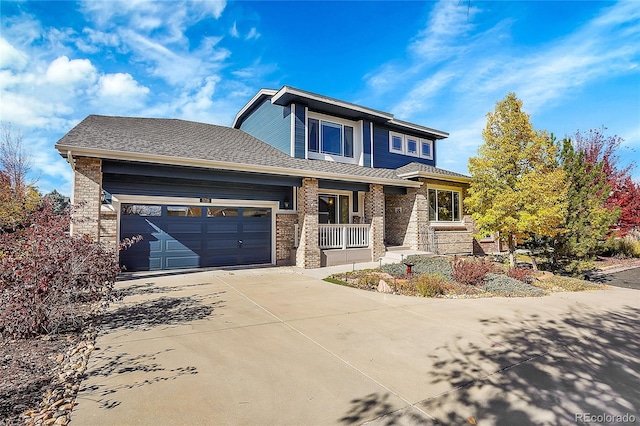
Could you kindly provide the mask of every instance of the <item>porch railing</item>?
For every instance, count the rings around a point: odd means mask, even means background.
[[[370,224],[318,224],[319,240],[319,247],[322,249],[342,249],[367,247],[369,244]]]

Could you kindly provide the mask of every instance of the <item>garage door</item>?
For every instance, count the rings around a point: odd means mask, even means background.
[[[271,248],[272,234],[271,209],[250,207],[210,207],[179,205],[159,205],[123,204],[121,208],[120,234],[121,239],[142,234],[143,240],[120,253],[120,264],[130,271],[158,270],[267,263],[271,263]]]

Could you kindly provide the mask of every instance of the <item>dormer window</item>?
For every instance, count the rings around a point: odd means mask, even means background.
[[[433,159],[433,141],[393,132],[389,132],[389,151],[392,153],[429,159]]]
[[[327,120],[312,118],[308,118],[308,150],[311,152],[334,155],[353,158],[354,154],[354,127],[344,124]]]

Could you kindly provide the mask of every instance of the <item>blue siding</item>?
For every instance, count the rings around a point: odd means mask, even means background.
[[[282,106],[273,105],[269,99],[265,99],[262,103],[253,110],[246,118],[241,125],[240,129],[278,149],[290,155],[291,153],[291,126],[290,109]]]
[[[363,123],[363,158],[364,162],[363,163],[364,167],[372,167],[371,158],[371,130],[370,121],[364,120]]]
[[[374,156],[373,154],[374,167],[379,168],[386,168],[395,169],[412,162],[416,162],[433,166],[436,166],[436,147],[437,141],[434,141],[433,147],[434,155],[432,160],[389,152],[389,129],[378,125],[374,124]]]
[[[294,157],[305,159],[305,142],[306,124],[306,120],[305,105],[295,105],[295,113],[294,142]]]

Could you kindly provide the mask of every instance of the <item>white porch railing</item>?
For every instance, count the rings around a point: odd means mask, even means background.
[[[318,224],[319,239],[318,241],[320,249],[342,249],[367,247],[369,244],[370,224]]]

